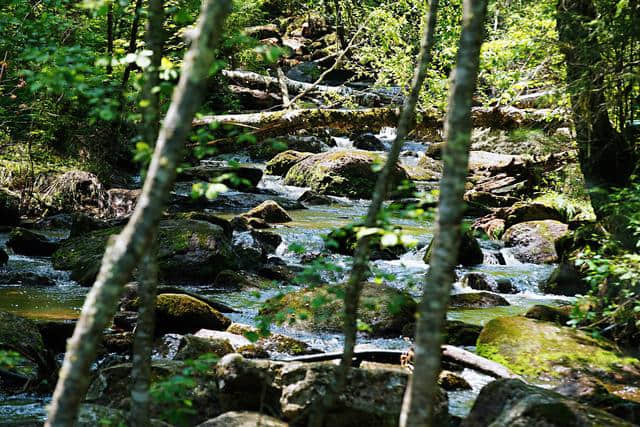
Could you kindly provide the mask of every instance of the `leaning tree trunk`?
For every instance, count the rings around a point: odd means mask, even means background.
[[[444,169],[440,185],[440,199],[432,254],[418,315],[415,343],[415,361],[414,370],[405,394],[400,421],[400,426],[433,426],[434,401],[438,388],[437,379],[440,368],[440,347],[442,343],[442,332],[460,243],[461,225],[464,209],[463,195],[465,191],[472,126],[471,112],[472,98],[476,85],[487,4],[487,0],[463,0],[463,24],[457,57],[457,63],[452,78],[447,117],[445,124],[446,143],[443,152]]]
[[[150,408],[151,357],[153,342],[156,294],[158,270],[156,245],[152,243],[139,266],[140,278],[138,288],[139,304],[133,350],[132,371],[131,408],[129,416],[129,425],[133,427],[145,427],[150,425],[149,406]],[[146,41],[147,46],[152,52],[151,61],[145,72],[146,77],[142,93],[142,98],[147,104],[143,111],[143,122],[142,133],[145,143],[154,144],[158,135],[160,116],[159,94],[156,89],[160,83],[159,74],[163,50],[164,38],[163,24],[164,18],[164,7],[163,0],[150,0],[148,6],[148,17]]]
[[[597,38],[589,24],[598,17],[593,0],[559,0],[557,4],[557,25],[561,47],[566,60],[566,73],[572,108],[581,168],[595,213],[599,217],[604,216],[603,207],[608,201],[607,193],[613,187],[627,184],[635,164],[634,158],[631,148],[620,133],[614,129],[610,120],[606,102],[604,76],[599,66],[601,62],[603,53]]]
[[[425,22],[424,34],[413,78],[409,95],[405,100],[398,124],[396,137],[393,143],[383,168],[378,176],[377,180],[364,224],[365,228],[373,228],[377,226],[378,218],[382,205],[389,191],[390,176],[398,160],[401,149],[415,119],[415,110],[420,92],[426,76],[427,67],[430,62],[438,7],[438,0],[431,0],[429,10]],[[370,251],[370,235],[358,240],[353,259],[353,265],[344,296],[344,331],[345,339],[342,360],[333,387],[313,412],[311,426],[323,426],[323,417],[325,412],[331,408],[338,397],[344,390],[354,354],[357,332],[357,310],[363,282],[366,278]]]
[[[231,7],[231,0],[208,0],[203,3],[202,11],[194,32],[195,36],[190,48],[185,57],[180,79],[174,92],[172,102],[161,129],[142,192],[135,210],[125,228],[115,239],[111,239],[106,249],[101,268],[95,283],[87,297],[73,335],[69,341],[67,351],[49,410],[49,417],[45,426],[70,427],[74,425],[79,405],[85,394],[88,386],[90,365],[94,359],[103,330],[113,316],[121,290],[144,253],[149,249],[151,239],[157,230],[157,225],[175,179],[176,169],[181,157],[183,145],[191,126],[191,122],[204,92],[204,85],[215,56],[215,50],[222,33],[223,22]]]

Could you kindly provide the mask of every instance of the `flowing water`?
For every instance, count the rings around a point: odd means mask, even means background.
[[[0,309],[35,319],[70,319],[78,316],[87,290],[70,280],[68,273],[54,270],[50,258],[21,256],[10,253],[9,269],[28,271],[52,277],[57,285],[49,287],[24,287],[16,284],[0,285]],[[551,272],[552,266],[521,264],[511,257],[508,250],[499,246],[496,242],[481,242],[487,260],[496,259],[491,255],[500,252],[508,265],[487,264],[457,270],[459,277],[470,271],[485,273],[492,278],[509,278],[520,292],[513,295],[503,295],[512,305],[485,309],[449,311],[448,318],[481,325],[495,317],[521,314],[530,306],[541,303],[548,304],[566,303],[567,298],[540,294],[537,287]],[[335,198],[332,205],[314,206],[304,210],[289,211],[294,221],[275,227],[274,231],[282,236],[283,242],[277,250],[277,255],[293,266],[301,266],[300,256],[288,249],[292,243],[302,244],[309,252],[318,252],[323,249],[323,236],[333,228],[348,224],[366,215],[367,202]],[[394,216],[392,223],[399,225],[418,241],[418,245],[396,261],[374,261],[375,270],[393,276],[389,284],[401,289],[406,289],[417,298],[421,293],[421,283],[428,266],[422,261],[426,246],[432,238],[433,224]],[[233,321],[253,324],[261,302],[280,292],[297,289],[292,286],[263,292],[258,295],[253,292],[235,292],[225,293],[205,287],[191,288],[195,292],[214,296],[240,311],[229,316]],[[47,397],[20,396],[3,399],[0,395],[0,420],[42,420]],[[451,414],[461,416],[467,414],[480,388],[489,382],[491,378],[466,368],[461,375],[473,386],[472,390],[449,393]],[[273,330],[298,338],[323,351],[341,350],[342,338],[339,334],[305,332],[277,326]],[[264,192],[271,192],[295,200],[306,189],[282,185],[282,178],[265,176],[259,186]],[[371,338],[360,336],[359,344],[387,349],[404,349],[409,346],[404,338]],[[330,258],[348,271],[350,257],[334,255]],[[404,148],[412,152],[424,150],[424,146],[410,141]],[[65,231],[51,230],[46,233],[52,238],[65,238]],[[340,137],[337,142],[339,149],[350,148],[350,141]],[[385,131],[379,136],[388,144],[394,136],[392,131]],[[403,156],[403,162],[411,164],[418,158],[411,154]],[[227,160],[231,159],[247,162],[246,157],[226,156]],[[224,217],[230,218],[238,212],[217,212]],[[0,234],[0,246],[4,246],[8,234]],[[470,292],[455,283],[454,292]],[[181,186],[181,192],[187,192],[188,188]]]

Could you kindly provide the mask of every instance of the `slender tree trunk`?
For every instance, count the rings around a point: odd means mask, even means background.
[[[139,266],[140,278],[138,288],[139,304],[138,317],[136,326],[133,353],[131,408],[129,423],[131,427],[146,427],[150,425],[150,416],[149,412],[150,400],[149,390],[151,379],[151,356],[153,343],[155,306],[158,270],[157,259],[157,246],[152,243],[150,248],[144,256]],[[163,0],[150,0],[148,7],[148,18],[146,42],[148,48],[152,51],[151,62],[145,71],[146,77],[141,98],[147,102],[143,112],[143,127],[142,132],[145,142],[151,144],[155,143],[158,134],[160,119],[159,93],[156,89],[159,84],[159,68],[161,63],[164,40],[163,22],[164,18],[164,11]]]
[[[70,427],[74,425],[79,405],[85,394],[88,386],[90,365],[94,359],[102,333],[115,312],[118,298],[124,285],[148,248],[175,179],[175,169],[180,160],[184,143],[191,126],[192,119],[201,102],[205,81],[215,57],[215,49],[220,39],[224,20],[231,7],[231,0],[207,0],[204,4],[194,33],[195,37],[185,57],[179,82],[174,92],[172,102],[160,131],[153,156],[139,201],[128,223],[120,234],[110,241],[104,255],[101,268],[95,283],[85,301],[81,315],[68,346],[64,361],[49,409],[49,417],[45,426]]]
[[[581,168],[595,213],[599,218],[604,215],[602,208],[608,201],[608,192],[612,187],[626,185],[633,171],[635,160],[631,148],[620,133],[615,130],[610,121],[604,90],[605,86],[604,75],[599,67],[602,57],[601,47],[589,24],[598,17],[593,0],[559,0],[557,4],[557,25],[562,51],[566,59],[567,79],[571,101]]]
[[[135,53],[136,50],[137,38],[142,6],[142,0],[136,0],[134,11],[134,16],[132,24],[127,53]],[[133,63],[129,63],[126,67],[124,71],[122,83],[121,85],[123,89],[126,85],[130,76],[131,71],[133,68]]]
[[[346,43],[344,24],[342,16],[342,10],[340,0],[334,0],[335,15],[336,23],[336,31],[338,46],[338,50],[344,50]]]
[[[427,68],[430,62],[437,16],[438,0],[431,0],[429,10],[425,20],[425,26],[419,54],[411,85],[409,96],[405,99],[398,124],[396,137],[389,152],[384,166],[378,177],[364,224],[367,228],[377,227],[378,216],[389,191],[390,176],[398,160],[401,149],[415,119],[415,109],[426,75]],[[362,285],[367,275],[370,250],[370,236],[358,240],[353,259],[353,266],[346,287],[344,302],[344,331],[345,339],[342,360],[336,376],[334,387],[326,396],[321,405],[315,410],[310,425],[315,426],[322,426],[324,412],[332,406],[345,387],[355,348],[357,332],[357,312]]]
[[[475,90],[479,64],[480,47],[483,39],[487,0],[463,0],[463,24],[457,57],[457,64],[452,77],[452,84],[449,96],[448,112],[445,124],[446,143],[443,152],[444,169],[440,185],[440,199],[432,254],[418,315],[415,345],[415,361],[414,370],[405,394],[400,421],[402,427],[433,426],[434,399],[438,390],[437,379],[440,368],[442,333],[459,247],[464,206],[463,197],[468,169],[468,160],[472,127],[471,111],[473,94]]]
[[[112,73],[113,69],[112,63],[113,59],[114,37],[113,3],[112,1],[108,3],[107,20],[107,50],[108,62],[106,70],[109,75]]]

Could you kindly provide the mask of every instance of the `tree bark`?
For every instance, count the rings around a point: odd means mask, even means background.
[[[106,69],[107,74],[111,74],[113,70],[112,62],[113,60],[114,36],[113,8],[113,3],[112,1],[108,3],[107,20],[107,49],[108,63]]]
[[[397,163],[401,149],[415,119],[415,110],[426,75],[427,67],[431,61],[431,52],[434,42],[433,38],[437,19],[438,0],[431,0],[429,9],[425,22],[424,34],[413,77],[410,92],[404,103],[398,124],[396,137],[392,145],[384,166],[378,177],[364,224],[365,228],[372,228],[377,226],[379,213],[390,189],[390,177]],[[315,412],[310,425],[320,427],[323,423],[323,416],[326,410],[331,408],[339,395],[343,392],[352,362],[357,336],[357,312],[362,285],[367,275],[370,250],[370,235],[358,240],[354,255],[351,273],[346,285],[344,301],[344,342],[343,355],[340,367],[337,372],[333,389],[326,394],[323,404],[319,406]]]
[[[156,230],[163,208],[173,185],[184,142],[191,127],[191,122],[200,103],[209,70],[215,56],[215,49],[220,39],[224,20],[231,7],[231,0],[207,0],[204,4],[194,33],[195,37],[185,57],[179,82],[174,92],[171,105],[163,123],[141,195],[129,222],[118,236],[110,241],[104,255],[101,268],[95,283],[85,301],[81,315],[68,346],[65,358],[49,409],[49,416],[45,426],[70,427],[74,425],[79,405],[85,394],[88,386],[90,365],[94,359],[102,332],[114,314],[121,290],[145,252]]]
[[[613,187],[626,185],[633,171],[635,160],[632,149],[622,136],[613,126],[610,120],[605,95],[605,77],[600,67],[603,54],[601,47],[589,24],[597,18],[597,13],[592,0],[559,0],[557,4],[557,25],[562,51],[565,57],[567,80],[570,96],[581,168],[595,213],[600,218],[605,215],[602,208],[608,201],[608,192]]]
[[[136,50],[137,37],[142,5],[142,0],[136,0],[134,11],[134,16],[131,28],[131,30],[128,49],[127,48],[127,53],[134,53]],[[131,71],[133,68],[133,63],[128,63],[124,71],[122,83],[121,85],[123,89],[126,85],[128,81]]]
[[[440,368],[440,347],[442,343],[442,332],[451,288],[455,275],[454,270],[460,243],[461,223],[464,211],[463,197],[468,169],[468,162],[472,124],[471,112],[472,98],[476,85],[487,5],[487,0],[463,0],[463,25],[449,99],[449,105],[445,128],[446,142],[443,152],[443,174],[440,184],[439,206],[432,255],[421,302],[419,306],[415,344],[415,367],[406,391],[400,421],[402,427],[433,426],[434,399],[438,388],[437,379]]]
[[[149,391],[151,380],[151,358],[153,343],[158,270],[156,245],[152,243],[148,251],[143,257],[139,266],[140,276],[138,295],[140,300],[134,341],[133,354],[131,401],[131,411],[129,415],[129,424],[133,427],[146,427],[150,425],[150,396]],[[145,143],[154,144],[157,139],[160,121],[159,93],[156,89],[160,83],[159,74],[163,50],[164,38],[163,24],[164,18],[164,9],[163,0],[150,0],[148,6],[148,19],[146,35],[146,45],[152,51],[151,62],[145,71],[145,80],[142,93],[142,99],[148,103],[143,111],[143,126],[142,133]]]

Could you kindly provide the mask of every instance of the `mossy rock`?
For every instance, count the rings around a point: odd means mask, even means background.
[[[274,284],[274,281],[245,271],[240,271],[224,270],[217,275],[213,283],[216,288],[237,290],[256,289],[265,289],[272,288]]]
[[[561,222],[568,220],[563,213],[556,208],[539,202],[518,202],[506,210],[505,217],[505,228],[508,228],[515,224],[532,221],[553,220]]]
[[[640,361],[634,358],[624,356],[616,351],[613,344],[605,340],[597,340],[583,332],[572,328],[559,326],[553,323],[516,316],[497,318],[489,321],[482,330],[477,343],[477,353],[502,364],[531,381],[557,385],[569,372],[596,377],[610,384],[622,384],[637,385],[640,380]]]
[[[342,285],[334,286],[324,285],[293,292],[268,300],[260,312],[263,315],[272,315],[289,323],[292,327],[314,331],[341,332],[343,327],[342,317],[344,306],[343,300],[337,295],[342,295],[344,289]],[[413,322],[417,305],[411,296],[390,286],[370,283],[364,283],[362,290],[359,312],[359,319],[371,328],[366,332],[373,336],[380,336],[399,335],[406,324]]]
[[[255,188],[262,178],[263,172],[260,168],[242,166],[234,167],[224,165],[208,164],[202,164],[197,166],[184,169],[177,177],[178,181],[183,181],[196,180],[208,182],[215,180],[231,188],[241,190],[250,190]]]
[[[218,273],[226,269],[233,269],[237,267],[237,259],[231,247],[231,243],[227,233],[222,227],[208,222],[196,220],[167,220],[159,222],[158,251],[159,276],[161,281],[183,284],[192,284],[211,283]],[[72,279],[86,285],[92,284],[98,272],[106,244],[110,236],[120,232],[122,228],[116,227],[97,231],[66,240],[53,255],[52,259],[54,268],[62,270],[70,270]]]
[[[229,411],[215,418],[208,420],[196,427],[250,427],[254,426],[267,427],[289,427],[289,424],[283,421],[260,412],[236,411]]]
[[[265,172],[270,175],[283,176],[297,163],[312,155],[312,153],[300,152],[292,150],[287,150],[275,156],[274,158],[267,162]]]
[[[570,320],[570,314],[573,306],[554,307],[550,306],[537,304],[533,306],[525,313],[525,317],[532,319],[556,323],[563,326]]]
[[[470,229],[461,234],[461,238],[460,245],[456,265],[471,266],[481,264],[484,260],[484,255],[477,239],[473,235],[473,233]],[[432,239],[427,248],[424,258],[424,262],[428,264],[430,261],[434,241]]]
[[[468,390],[472,389],[471,385],[462,377],[450,371],[444,370],[439,373],[438,383],[443,389],[449,391]]]
[[[17,225],[20,221],[19,198],[9,193],[4,190],[0,189],[0,225],[6,226],[10,226]]]
[[[499,295],[488,292],[474,292],[470,293],[463,293],[451,295],[449,305],[450,308],[455,309],[473,309],[486,308],[500,306],[510,306],[509,302],[501,296]]]
[[[374,189],[377,178],[377,173],[373,171],[374,165],[383,163],[384,157],[378,154],[360,150],[351,151],[337,151],[317,154],[310,156],[294,165],[285,176],[285,184],[310,188],[320,194],[339,196],[344,196],[352,198],[369,199]],[[392,170],[390,188],[394,189],[405,180],[409,180],[409,176],[398,163]]]
[[[511,252],[515,258],[524,263],[545,264],[553,263],[558,261],[558,256],[555,247],[556,241],[568,233],[568,226],[558,221],[552,220],[543,220],[541,221],[531,221],[519,223],[512,226],[507,229],[502,237],[506,247],[511,248]]]
[[[166,333],[194,333],[201,329],[224,330],[231,324],[230,320],[219,312],[204,302],[188,295],[180,294],[159,294],[156,299],[155,315],[156,319],[156,334],[159,335]]]
[[[55,361],[50,353],[46,348],[41,334],[36,323],[33,321],[8,312],[0,311],[0,350],[8,351],[18,353],[20,357],[15,366],[7,370],[32,381],[37,381],[45,379],[52,375],[56,366]],[[0,380],[0,390],[5,387]]]
[[[548,294],[562,295],[566,296],[585,295],[590,291],[590,286],[586,279],[585,274],[580,271],[573,263],[565,262],[560,262],[555,268],[546,281],[539,286],[541,292]]]
[[[45,236],[23,228],[17,227],[11,231],[7,244],[15,253],[30,256],[49,256],[58,249],[59,243],[49,240]]]
[[[175,360],[194,360],[201,356],[208,354],[212,354],[218,357],[222,357],[227,354],[233,353],[234,349],[228,340],[222,339],[213,339],[203,338],[189,334],[185,336],[175,357]]]
[[[272,200],[267,200],[242,215],[246,217],[262,219],[268,223],[281,223],[290,222],[292,219],[286,211],[276,202]]]
[[[340,254],[350,256],[354,254],[357,244],[357,228],[362,227],[362,224],[350,224],[333,230],[329,233],[325,242],[325,246],[329,251]],[[370,237],[369,241],[370,245],[370,260],[376,260],[380,259],[385,260],[393,260],[397,259],[403,254],[408,252],[404,245],[400,244],[384,248],[381,244],[381,236],[377,234]]]
[[[261,336],[259,329],[246,324],[234,323],[229,326],[226,332],[243,336],[244,337],[260,337],[254,345],[265,351],[281,354],[296,356],[321,353],[321,351],[310,347],[307,343],[285,335],[277,333],[271,333],[267,336]]]

